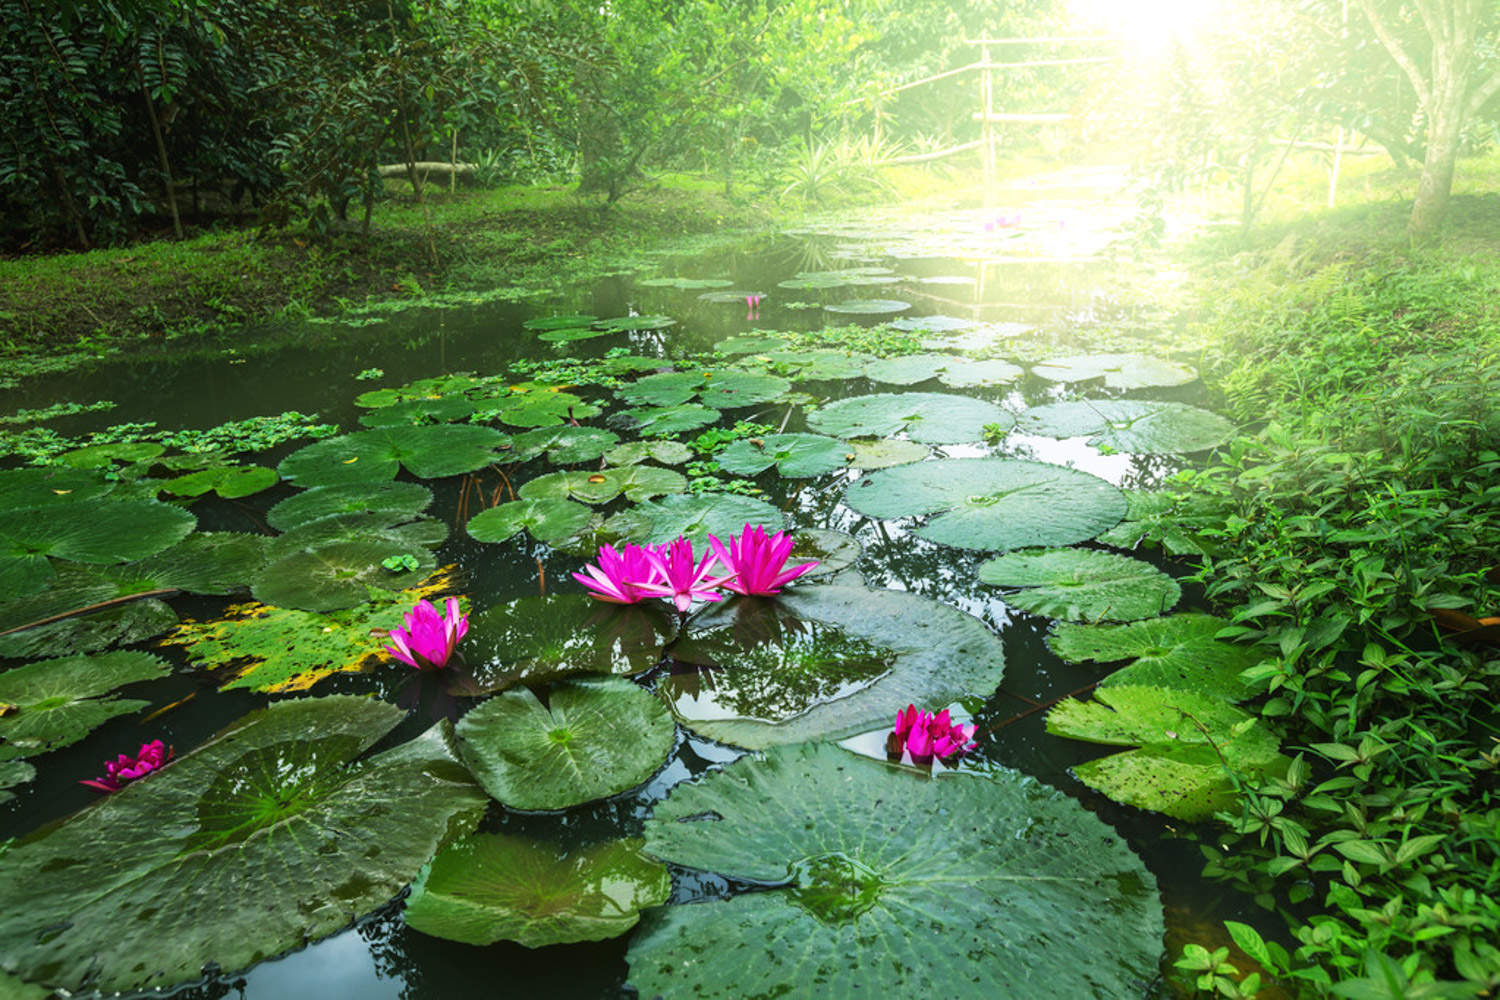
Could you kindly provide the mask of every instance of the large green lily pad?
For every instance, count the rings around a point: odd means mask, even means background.
[[[689,636],[671,651],[680,668],[660,683],[659,693],[684,725],[713,739],[752,748],[817,739],[836,739],[889,725],[896,711],[909,703],[941,706],[964,696],[992,694],[1004,673],[1002,642],[980,620],[936,601],[899,591],[873,590],[838,578],[831,583],[796,587],[775,598],[738,598],[709,608],[695,619]]]
[[[161,635],[178,622],[177,616],[170,606],[158,599],[141,599],[88,614],[63,620],[0,637],[0,657],[29,658],[93,653],[115,645],[126,645]]]
[[[948,365],[958,359],[950,355],[929,353],[898,356],[883,359],[870,363],[865,370],[866,377],[878,382],[900,385],[909,385],[936,378]]]
[[[1033,373],[1047,380],[1061,382],[1087,381],[1102,378],[1108,387],[1121,389],[1134,389],[1185,384],[1197,378],[1197,372],[1187,365],[1138,354],[1091,354],[1058,358],[1033,366]]]
[[[862,553],[862,546],[853,536],[841,531],[816,528],[803,528],[791,534],[794,542],[787,564],[793,566],[803,562],[814,561],[818,564],[797,579],[806,580],[834,575],[855,564]]]
[[[644,440],[622,443],[609,450],[604,456],[605,461],[611,466],[623,466],[637,464],[645,461],[649,458],[665,465],[680,465],[694,456],[691,447],[683,442],[668,440]]]
[[[649,436],[664,436],[697,429],[715,422],[721,417],[720,411],[695,403],[686,403],[677,405],[660,407],[643,407],[622,411],[618,416],[622,423],[639,434]]]
[[[935,779],[821,744],[774,749],[674,790],[646,824],[647,851],[668,862],[777,887],[724,899],[650,910],[630,946],[630,983],[644,996],[691,996],[704,1000],[806,995],[813,982],[818,996],[980,996],[1022,1000],[1142,997],[1157,974],[1164,920],[1154,878],[1118,835],[1072,799],[1017,773],[946,773]]]
[[[584,420],[598,415],[603,411],[599,405],[585,401],[582,397],[567,391],[565,387],[539,382],[525,382],[509,386],[504,396],[495,402],[492,409],[483,410],[482,415],[516,427],[533,428],[565,424],[573,420]]]
[[[537,540],[549,544],[566,540],[588,529],[595,519],[594,512],[588,507],[568,499],[545,498],[533,500],[522,500],[501,504],[481,512],[467,522],[466,529],[471,537],[481,542],[494,543],[502,542],[525,530]]]
[[[495,606],[473,616],[463,655],[476,691],[498,690],[522,683],[538,684],[571,674],[635,674],[651,669],[660,661],[663,649],[676,635],[676,624],[659,601],[627,606],[606,603],[577,593],[522,598]]]
[[[15,795],[10,789],[34,780],[36,773],[34,766],[19,759],[0,760],[0,805],[13,799]],[[32,994],[19,991],[18,981],[14,980],[0,969],[0,995],[11,997],[15,996],[28,997]],[[52,995],[51,991],[37,989],[36,994],[37,1000],[50,1000]],[[7,988],[17,990],[15,993],[4,992]]]
[[[963,358],[956,358],[951,360],[938,375],[939,380],[945,384],[957,388],[1010,384],[1024,374],[1024,369],[1003,360],[975,360]]]
[[[779,475],[790,478],[806,478],[828,474],[848,467],[851,452],[848,443],[827,436],[801,433],[785,433],[735,441],[714,456],[721,468],[735,476],[755,475],[774,465]]]
[[[846,315],[872,316],[877,315],[892,315],[911,309],[911,303],[899,300],[873,299],[858,299],[823,306],[825,311]]]
[[[390,555],[418,554],[441,545],[448,536],[447,524],[430,517],[414,517],[400,513],[366,513],[329,516],[304,523],[270,540],[268,555],[271,560],[278,560],[296,552],[318,549],[330,544],[353,542],[374,542],[384,546]]]
[[[671,879],[665,866],[640,854],[641,840],[610,841],[579,850],[567,850],[556,844],[517,836],[477,833],[444,849],[424,870],[415,883],[403,914],[408,925],[424,933],[475,945],[487,945],[505,939],[532,948],[581,941],[604,940],[622,935],[637,923],[642,909],[666,902],[671,892]]]
[[[611,517],[605,523],[606,532],[623,541],[656,545],[668,543],[682,535],[697,545],[705,545],[709,534],[725,539],[743,529],[745,524],[760,525],[769,533],[781,530],[784,524],[781,512],[769,503],[750,497],[724,493],[706,493],[694,495],[679,494],[645,502]]]
[[[599,318],[590,314],[561,314],[542,317],[535,317],[526,321],[522,325],[524,329],[535,331],[546,331],[592,324]]]
[[[0,511],[74,503],[101,497],[115,488],[116,483],[105,479],[93,470],[75,469],[47,466],[0,470]]]
[[[208,963],[233,971],[339,930],[393,898],[441,846],[474,828],[487,802],[458,761],[447,722],[374,757],[356,759],[407,716],[402,709],[364,697],[285,700],[247,715],[165,769],[14,845],[0,859],[0,964],[26,979],[69,990],[135,991],[197,980]]]
[[[874,358],[866,354],[831,348],[769,351],[765,356],[773,362],[795,372],[797,378],[807,380],[841,380],[860,377]]]
[[[1117,524],[1126,509],[1125,499],[1116,487],[1088,473],[1032,461],[993,459],[946,459],[876,471],[852,484],[845,493],[845,503],[862,514],[878,518],[936,515],[915,533],[941,544],[973,549],[998,550],[1075,544]]]
[[[553,464],[564,465],[596,461],[621,440],[613,432],[600,428],[564,425],[538,428],[515,435],[508,456],[509,461],[525,461],[545,453]]]
[[[463,755],[476,778],[492,796],[511,808],[523,810],[556,810],[613,795],[641,784],[665,762],[675,742],[675,728],[669,715],[649,692],[625,678],[611,677],[561,681],[549,687],[545,706],[529,688],[519,687],[497,694],[466,714],[457,726]]]
[[[1216,812],[1234,807],[1238,799],[1234,775],[1254,778],[1284,769],[1288,761],[1278,752],[1279,740],[1258,718],[1218,698],[1184,690],[1134,686],[1097,687],[1094,701],[1064,700],[1048,714],[1046,726],[1049,733],[1095,743],[1139,748],[1074,767],[1073,773],[1080,781],[1118,801],[1188,821],[1207,820]]]
[[[296,494],[274,505],[266,514],[267,525],[284,532],[306,523],[326,517],[355,514],[414,515],[426,509],[432,501],[432,492],[420,484],[405,482],[382,482],[312,488]]]
[[[1101,682],[1101,686],[1142,686],[1174,688],[1237,702],[1253,692],[1239,674],[1264,659],[1264,653],[1252,646],[1233,643],[1215,638],[1216,633],[1230,624],[1223,619],[1204,614],[1181,614],[1120,625],[1060,625],[1048,639],[1049,647],[1067,662],[1112,662],[1130,659],[1132,663],[1111,673]]]
[[[393,552],[390,544],[374,539],[346,542],[336,542],[286,555],[267,565],[252,579],[251,590],[257,600],[280,607],[305,611],[322,612],[354,607],[371,599],[371,587],[382,591],[396,591],[414,586],[436,566],[436,560],[432,553],[426,550]],[[393,555],[410,555],[418,562],[415,570],[392,571],[382,564]]]
[[[1071,622],[1133,621],[1162,615],[1177,603],[1181,595],[1180,586],[1170,576],[1148,563],[1115,553],[1070,548],[1033,552],[1011,552],[979,565],[978,578],[986,584],[1023,589],[1006,597],[1006,603],[1030,613]]]
[[[657,314],[648,314],[644,315],[633,315],[609,318],[595,321],[594,325],[600,329],[615,332],[638,331],[653,331],[665,329],[675,325],[677,321],[669,316]]]
[[[986,425],[997,424],[1006,431],[1014,424],[1014,417],[994,404],[964,396],[934,393],[903,393],[859,396],[838,400],[808,414],[808,424],[813,430],[839,438],[888,437],[903,431],[913,440],[926,444],[954,444],[984,439]]]
[[[858,469],[869,471],[922,461],[931,456],[931,451],[927,446],[915,441],[895,438],[885,438],[876,440],[850,441],[850,450],[854,457],[848,463]]]
[[[1180,454],[1208,449],[1230,439],[1237,429],[1230,421],[1207,410],[1179,403],[1136,400],[1081,400],[1033,407],[1021,415],[1018,426],[1023,432],[1058,437],[1090,436],[1090,444],[1117,452],[1144,454]]]
[[[0,717],[0,740],[30,756],[74,743],[111,718],[140,710],[150,703],[142,700],[102,697],[125,685],[168,675],[168,664],[156,656],[140,652],[120,651],[95,656],[78,656],[38,661],[0,673],[0,703],[16,706],[13,713]]]
[[[286,456],[277,468],[283,478],[305,487],[377,483],[394,479],[402,466],[417,478],[438,478],[474,471],[500,459],[496,451],[510,439],[490,427],[446,424],[426,426],[391,426],[362,431],[318,441]]]
[[[164,492],[181,497],[198,497],[211,491],[225,499],[237,499],[249,496],[274,486],[280,480],[276,470],[256,465],[225,465],[216,465],[166,481],[160,486]]]
[[[188,510],[151,500],[114,500],[101,499],[49,505],[39,508],[0,511],[0,567],[11,561],[27,562],[41,555],[101,565],[144,558],[179,542],[193,530],[197,520]]]

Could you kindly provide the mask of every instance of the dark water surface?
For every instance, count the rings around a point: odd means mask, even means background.
[[[709,348],[722,337],[753,330],[808,329],[850,318],[789,306],[859,297],[912,301],[910,313],[1037,326],[1031,333],[1013,331],[1016,363],[1072,352],[1080,334],[1131,313],[1103,290],[1111,265],[1076,251],[1105,230],[1075,215],[1071,230],[1050,218],[1012,246],[996,242],[986,262],[928,252],[896,257],[900,233],[839,230],[748,238],[743,248],[718,258],[663,258],[659,274],[731,279],[735,288],[764,293],[759,319],[747,319],[745,303],[703,303],[697,290],[638,286],[630,275],[610,278],[543,303],[500,303],[452,309],[413,308],[360,327],[323,322],[277,333],[274,348],[107,364],[91,372],[30,381],[7,402],[6,410],[63,401],[115,400],[116,410],[52,423],[64,433],[126,421],[155,421],[164,429],[213,426],[228,420],[298,409],[353,430],[360,412],[352,399],[367,389],[449,372],[498,373],[520,357],[597,357],[611,346],[659,356]],[[1201,881],[1198,847],[1164,818],[1112,803],[1073,780],[1068,768],[1111,751],[1045,734],[1043,707],[1091,684],[1107,670],[1061,663],[1044,645],[1050,622],[1006,607],[997,590],[978,583],[974,570],[988,556],[939,546],[913,536],[897,523],[868,520],[839,503],[848,476],[783,481],[768,473],[756,480],[787,514],[788,528],[828,527],[852,533],[865,547],[858,568],[871,586],[911,591],[951,604],[983,620],[1004,639],[1007,669],[999,691],[964,702],[983,734],[973,760],[1017,769],[1067,791],[1119,830],[1157,875],[1167,905],[1169,927],[1244,917],[1242,902]],[[254,1000],[337,997],[430,999],[538,993],[565,999],[625,996],[627,938],[535,950],[504,943],[482,948],[445,941],[406,928],[395,903],[338,935],[245,972],[179,992],[184,998],[238,996]],[[271,699],[243,692],[220,694],[200,675],[181,673],[129,692],[160,706],[192,695],[190,702],[143,727],[136,717],[117,718],[82,742],[41,759],[38,780],[17,789],[17,800],[0,807],[0,837],[20,835],[88,803],[95,793],[73,782],[98,772],[100,759],[156,736],[186,752],[229,721]],[[519,814],[493,803],[482,828],[578,844],[638,833],[651,808],[674,784],[738,756],[739,751],[684,734],[663,770],[639,790],[557,814]],[[538,592],[543,574],[550,588],[577,590],[568,576],[582,561],[524,537],[498,546],[470,541],[459,526],[439,553],[439,563],[458,563],[475,609]],[[1128,488],[1150,487],[1177,469],[1179,460],[1101,454],[1081,440],[1060,441],[1012,434],[994,449],[979,445],[938,448],[939,456],[1000,455],[1071,464]],[[405,740],[460,706],[425,680],[397,667],[370,675],[337,675],[312,693],[372,692],[415,709],[390,740]],[[549,346],[520,329],[527,317],[566,311],[615,317],[629,312],[670,314],[680,322],[669,330]],[[829,397],[888,391],[962,391],[1016,410],[1058,397],[1063,388],[1028,375],[1017,384],[993,389],[951,390],[935,382],[900,388],[858,380],[798,384],[795,388]],[[894,268],[899,282],[852,289],[793,291],[775,287],[797,271],[874,264]],[[264,510],[295,490],[282,486],[239,502],[194,505],[202,528],[264,532]],[[674,902],[734,892],[717,877],[677,871]],[[438,482],[433,514],[454,522],[457,482]],[[196,597],[173,602],[183,617],[213,616],[225,601]],[[1192,385],[1132,395],[1201,403],[1201,386]],[[966,241],[984,240],[981,215],[968,213]],[[731,413],[779,425],[786,413]],[[1202,605],[1199,593],[1187,583],[1182,610]],[[356,373],[381,368],[385,378],[359,382]],[[271,465],[300,441],[260,460]],[[795,412],[785,429],[806,429]],[[1157,561],[1177,577],[1187,568]],[[180,649],[163,652],[183,666]]]

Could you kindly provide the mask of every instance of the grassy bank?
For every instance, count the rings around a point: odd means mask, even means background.
[[[1500,227],[1493,224],[1499,197],[1470,187],[1453,202],[1454,224],[1442,249],[1415,251],[1403,245],[1403,204],[1387,197],[1330,212],[1312,208],[1273,219],[1235,253],[1227,235],[1196,246],[1200,286],[1199,336],[1210,348],[1206,379],[1249,432],[1178,484],[1178,518],[1200,526],[1206,592],[1233,623],[1226,633],[1261,646],[1259,715],[1283,731],[1283,750],[1295,760],[1286,777],[1249,790],[1244,807],[1204,849],[1209,873],[1235,882],[1287,920],[1283,944],[1265,943],[1245,927],[1234,928],[1244,951],[1300,995],[1354,997],[1472,997],[1500,991],[1500,631],[1476,620],[1500,614]],[[1208,970],[1216,956],[1200,951],[1189,957],[1203,995],[1248,996],[1228,965],[1217,978]]]

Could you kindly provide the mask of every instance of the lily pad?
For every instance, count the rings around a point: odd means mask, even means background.
[[[716,455],[715,459],[725,471],[738,476],[755,475],[774,465],[779,475],[790,478],[806,478],[828,474],[848,467],[851,452],[848,443],[827,436],[801,433],[785,433],[735,441]]]
[[[162,485],[162,490],[175,496],[196,497],[212,492],[225,499],[237,499],[252,495],[274,486],[280,478],[275,470],[257,465],[218,465],[166,481]]]
[[[719,411],[699,404],[689,403],[673,406],[640,408],[622,411],[620,418],[629,427],[642,435],[663,436],[694,430],[716,422],[721,416]]]
[[[616,335],[621,331],[611,328],[596,328],[587,326],[548,330],[536,334],[539,340],[551,343],[569,343],[577,341]]]
[[[543,317],[535,317],[526,321],[521,325],[525,329],[535,331],[546,331],[588,325],[596,321],[598,317],[587,314],[562,314]]]
[[[950,355],[929,353],[898,356],[879,360],[867,365],[865,372],[866,377],[878,382],[900,385],[909,385],[933,379],[951,363],[957,359]]]
[[[40,508],[0,511],[0,566],[11,560],[24,561],[36,556],[48,556],[87,563],[106,564],[145,558],[181,541],[196,527],[196,517],[182,508],[151,500],[110,500],[102,499],[50,505]]]
[[[719,341],[714,346],[715,350],[724,354],[761,354],[786,348],[788,342],[783,338],[769,335],[743,334],[729,337]]]
[[[389,545],[372,539],[328,544],[283,556],[260,571],[251,583],[251,590],[257,600],[280,607],[306,611],[321,612],[354,607],[370,599],[372,587],[385,591],[395,591],[414,586],[436,566],[435,556],[429,551],[393,553]],[[382,565],[391,555],[412,554],[418,561],[418,570],[393,573]]]
[[[376,483],[392,480],[402,466],[417,478],[438,478],[473,471],[498,460],[496,450],[509,440],[493,428],[465,425],[431,425],[376,428],[318,441],[286,456],[277,467],[283,478],[305,487]]]
[[[832,576],[855,564],[862,553],[862,546],[853,536],[841,531],[817,528],[802,528],[793,533],[793,546],[787,563],[791,565],[813,560],[818,564],[798,578],[804,580]]]
[[[609,318],[595,321],[594,325],[601,330],[616,332],[637,331],[652,331],[666,329],[677,324],[675,320],[667,315],[635,315]]]
[[[635,674],[651,669],[660,662],[663,649],[676,636],[676,623],[659,602],[625,606],[610,604],[579,594],[553,594],[504,602],[473,616],[463,653],[474,692],[498,690],[522,683],[537,684],[572,674]]]
[[[1263,659],[1265,654],[1255,647],[1216,639],[1215,634],[1229,624],[1226,620],[1205,614],[1181,614],[1120,625],[1060,625],[1048,639],[1049,648],[1067,662],[1112,662],[1130,659],[1132,663],[1111,673],[1101,682],[1101,686],[1145,686],[1179,689],[1236,702],[1249,696],[1253,691],[1238,675]]]
[[[1102,479],[1080,471],[1037,462],[996,459],[945,459],[873,472],[848,487],[844,502],[859,513],[878,518],[936,515],[915,533],[941,544],[973,549],[1004,550],[1032,547],[1069,545],[1088,539],[1119,522],[1126,508],[1122,492]]]
[[[509,386],[506,395],[497,401],[493,408],[485,410],[482,415],[516,427],[533,428],[565,424],[572,420],[587,419],[601,414],[602,408],[559,386],[535,382],[527,382]]]
[[[682,442],[667,440],[644,440],[624,443],[616,446],[604,454],[605,461],[611,466],[623,466],[641,463],[649,458],[666,465],[679,465],[689,460],[694,454],[690,446]]]
[[[725,290],[705,292],[697,297],[699,301],[714,304],[745,304],[748,297],[758,295],[764,298],[764,293],[752,290],[742,289],[735,290],[726,286]]]
[[[905,431],[911,439],[926,444],[951,444],[983,440],[986,425],[998,424],[1005,430],[1014,425],[1014,417],[994,404],[964,396],[933,393],[903,393],[858,396],[837,400],[809,414],[807,420],[813,430],[839,438],[887,437]]]
[[[0,511],[74,503],[99,498],[110,492],[116,484],[103,478],[97,472],[47,466],[0,470]]]
[[[1144,454],[1177,454],[1205,450],[1229,440],[1236,431],[1235,425],[1223,417],[1200,408],[1178,403],[1135,400],[1083,400],[1035,407],[1021,414],[1019,426],[1023,432],[1060,437],[1090,435],[1090,444],[1117,452]]]
[[[869,355],[827,348],[808,350],[783,350],[770,352],[766,355],[769,360],[794,371],[798,379],[829,381],[850,379],[862,376],[865,369],[874,359]]]
[[[931,456],[931,449],[921,443],[905,439],[886,438],[882,439],[849,442],[852,456],[848,465],[867,471],[922,461]]]
[[[641,840],[610,841],[579,850],[566,850],[556,844],[517,836],[477,833],[445,849],[425,868],[414,885],[403,914],[408,925],[424,933],[473,945],[487,945],[505,939],[532,948],[571,942],[603,940],[619,936],[637,924],[642,909],[665,903],[671,892],[671,879],[665,866],[640,854]]]
[[[457,726],[464,757],[476,779],[495,798],[511,808],[523,810],[556,810],[610,796],[642,784],[665,762],[675,743],[675,727],[663,707],[649,692],[625,678],[610,677],[562,681],[550,686],[545,706],[528,688],[520,687],[497,694],[466,714]]]
[[[131,991],[170,986],[199,978],[206,964],[233,971],[342,929],[394,897],[440,846],[474,828],[487,801],[458,762],[446,721],[409,742],[363,760],[355,760],[407,716],[403,710],[366,697],[344,697],[282,701],[244,717],[147,780],[135,782],[12,848],[0,860],[0,963],[24,978],[67,990]]]
[[[75,617],[0,637],[0,657],[26,658],[93,653],[111,646],[135,643],[164,633],[179,621],[176,614],[163,600],[142,599],[82,616]]]
[[[679,494],[645,502],[612,516],[605,524],[605,531],[624,541],[656,545],[668,543],[682,535],[697,545],[706,544],[708,535],[712,534],[723,539],[742,530],[745,524],[760,525],[769,533],[781,530],[784,524],[781,511],[764,501],[740,495],[720,493],[705,493],[694,495]]]
[[[899,591],[873,590],[837,579],[831,583],[796,587],[773,599],[739,598],[711,607],[694,619],[691,634],[671,651],[676,662],[694,667],[662,679],[658,692],[685,726],[714,739],[751,749],[812,739],[836,739],[889,725],[895,709],[910,703],[939,705],[974,694],[987,695],[998,686],[1004,671],[1003,647],[998,637],[976,618],[930,599]]]
[[[939,380],[946,385],[961,388],[1010,384],[1024,374],[1024,369],[1003,360],[977,360],[958,358],[950,361],[938,375]]]
[[[649,912],[631,943],[629,982],[644,996],[687,996],[708,1000],[805,995],[811,982],[820,996],[991,996],[1017,1000],[1144,996],[1156,975],[1164,920],[1154,878],[1118,835],[1072,799],[1017,773],[946,773],[934,779],[822,744],[779,748],[676,788],[646,824],[647,852],[668,862],[774,888]]]
[[[1006,603],[1030,613],[1071,622],[1122,622],[1157,617],[1174,607],[1182,594],[1175,580],[1149,563],[1115,553],[1068,548],[1034,552],[1012,552],[981,564],[977,573],[982,582],[998,586],[1024,588],[1006,597]]]
[[[619,442],[619,436],[603,428],[564,426],[537,428],[514,436],[509,461],[525,461],[545,453],[553,464],[564,465],[596,461]]]
[[[734,284],[732,280],[726,279],[710,279],[663,276],[643,279],[638,279],[635,284],[641,287],[668,287],[680,290],[713,289],[729,288]]]
[[[681,371],[658,372],[621,386],[616,391],[616,395],[631,405],[672,406],[686,402],[696,396],[700,388],[704,386],[708,375],[705,371]]]
[[[374,428],[391,426],[436,423],[447,423],[466,419],[482,405],[482,401],[461,395],[402,400],[370,410],[360,416],[359,422],[362,426]]]
[[[589,504],[604,504],[622,493],[621,478],[616,470],[594,471],[570,471],[551,473],[532,479],[521,486],[518,492],[520,498],[526,500],[555,499],[572,499]]]
[[[1149,536],[1159,540],[1162,548],[1172,555],[1209,555],[1209,550],[1199,533],[1201,529],[1211,527],[1218,519],[1216,515],[1194,512],[1189,505],[1181,504],[1175,496],[1167,492],[1133,490],[1127,492],[1128,507],[1125,521],[1097,537],[1099,542],[1120,548],[1133,549]]]
[[[196,668],[220,672],[220,690],[245,689],[276,693],[304,691],[337,672],[365,672],[391,659],[383,650],[389,630],[401,627],[404,615],[420,599],[434,599],[454,591],[454,583],[448,572],[438,572],[411,589],[382,596],[352,609],[320,614],[251,602],[229,606],[218,619],[201,622],[187,621],[178,625],[162,643],[184,647]],[[396,663],[401,672],[410,669]]]
[[[1051,382],[1077,382],[1103,378],[1108,387],[1121,389],[1174,386],[1190,382],[1197,378],[1197,372],[1191,366],[1137,354],[1091,354],[1058,358],[1033,366],[1032,373]]]
[[[754,405],[778,399],[790,390],[791,385],[787,380],[774,375],[729,369],[716,371],[713,378],[699,391],[699,403],[721,410]]]
[[[911,308],[911,303],[898,300],[868,299],[857,299],[823,306],[825,311],[838,314],[867,316],[896,314]]]
[[[1121,686],[1096,688],[1094,701],[1064,700],[1047,715],[1046,728],[1051,734],[1102,744],[1139,748],[1074,767],[1073,773],[1081,782],[1118,801],[1188,821],[1207,820],[1218,811],[1234,808],[1239,796],[1232,770],[1238,775],[1253,778],[1284,769],[1288,761],[1278,752],[1279,740],[1258,718],[1220,699],[1188,691],[1151,687]]]
[[[36,773],[34,766],[21,760],[0,760],[0,804],[4,804],[16,797],[10,789],[34,780]],[[0,994],[9,997],[29,997],[33,994],[20,991],[22,985],[0,970]],[[35,993],[36,1000],[49,1000],[53,995],[51,991],[38,989]],[[7,988],[16,990],[17,992],[4,992]]]
[[[587,529],[594,518],[594,512],[588,507],[570,500],[549,498],[505,503],[481,512],[468,520],[466,528],[470,536],[481,542],[494,543],[502,542],[525,530],[537,540],[549,544],[570,538]]]
[[[270,540],[268,555],[270,559],[277,560],[296,552],[321,548],[330,544],[346,542],[376,542],[388,549],[388,554],[415,553],[436,548],[446,540],[449,531],[445,523],[429,517],[419,517],[408,520],[404,514],[367,513],[338,515],[323,518],[300,525]]]
[[[323,517],[352,514],[415,515],[426,509],[432,501],[432,492],[420,484],[405,482],[382,482],[312,488],[294,495],[274,505],[266,514],[267,525],[283,532]]]
[[[158,657],[140,652],[119,651],[95,656],[78,656],[38,661],[0,673],[0,702],[16,706],[16,712],[0,717],[0,739],[29,756],[72,744],[111,718],[135,712],[148,705],[148,701],[102,697],[122,686],[165,676],[170,672],[167,663]]]

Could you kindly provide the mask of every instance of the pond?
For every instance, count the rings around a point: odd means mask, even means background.
[[[1276,755],[1236,728],[1234,651],[1217,642],[1184,564],[1136,546],[1152,519],[1150,491],[1230,433],[1163,329],[1152,346],[1102,255],[1112,222],[1036,196],[1017,218],[961,210],[890,222],[840,221],[747,240],[727,254],[674,256],[547,296],[385,312],[279,333],[270,346],[118,364],[24,386],[16,407],[109,398],[116,408],[55,422],[65,435],[134,421],[197,429],[294,409],[328,426],[316,441],[304,420],[264,452],[208,439],[131,440],[73,453],[52,477],[0,472],[10,514],[0,515],[0,632],[142,590],[164,593],[0,637],[2,715],[0,837],[28,837],[3,855],[3,967],[62,988],[182,988],[181,997],[460,997],[506,985],[563,997],[811,995],[896,979],[962,996],[1161,996],[1162,927],[1199,930],[1243,906],[1202,881],[1193,825],[1230,795],[1217,755],[1262,768]],[[622,607],[589,600],[573,578],[609,543],[737,538],[748,523],[787,532],[816,567],[777,595],[697,603],[685,619],[660,600]],[[463,597],[470,628],[447,670],[417,673],[380,650],[417,595]],[[975,748],[934,762],[887,757],[887,732],[908,702],[974,726]],[[174,749],[172,764],[109,795],[78,783],[152,739]],[[1100,330],[1129,328],[1131,343],[1099,351]],[[48,664],[46,680],[15,672],[33,660],[91,656]]]

